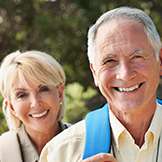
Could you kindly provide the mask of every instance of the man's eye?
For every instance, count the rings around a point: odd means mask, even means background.
[[[105,65],[109,67],[113,67],[117,64],[117,60],[111,59],[107,59],[109,60],[104,60],[103,63],[103,65]]]
[[[107,59],[109,60],[105,60],[104,59],[103,64],[109,63],[112,63],[116,61],[112,59]]]
[[[45,91],[49,91],[49,90],[48,86],[41,86],[39,90],[39,91],[44,92]]]
[[[142,56],[138,55],[137,55],[132,58],[142,58]]]
[[[140,55],[136,55],[131,59],[136,60],[143,60],[144,58],[144,57]]]

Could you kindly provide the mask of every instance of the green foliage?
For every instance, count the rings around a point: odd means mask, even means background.
[[[7,126],[6,122],[4,118],[4,116],[2,112],[2,110],[0,107],[0,134],[7,130]],[[0,105],[2,105],[2,98],[0,95]]]
[[[4,118],[1,113],[0,111],[0,135],[4,132],[8,130],[6,122]]]
[[[66,104],[67,104],[65,112],[65,118],[64,116],[65,121],[72,123],[74,123],[82,119],[89,110],[85,103],[87,103],[85,102],[97,94],[96,90],[95,90],[90,87],[89,87],[85,90],[82,85],[76,82],[75,83],[69,84],[67,85],[65,90],[66,100]]]

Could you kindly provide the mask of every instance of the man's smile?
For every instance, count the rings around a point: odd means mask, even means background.
[[[129,87],[125,88],[127,87],[114,87],[115,89],[116,90],[120,92],[132,92],[136,90],[141,87],[143,83],[139,83],[141,84],[137,84],[133,86]]]

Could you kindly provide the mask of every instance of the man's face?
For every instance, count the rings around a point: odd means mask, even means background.
[[[118,20],[114,20],[99,27],[96,36],[96,49],[95,60],[93,64],[91,64],[91,68],[94,78],[96,84],[99,88],[101,92],[107,100],[110,105],[111,109],[118,110],[130,111],[134,111],[140,108],[144,108],[148,106],[155,105],[154,100],[156,96],[156,90],[159,83],[160,67],[160,61],[157,60],[155,56],[154,51],[147,37],[142,24],[129,20],[124,20],[120,19]]]

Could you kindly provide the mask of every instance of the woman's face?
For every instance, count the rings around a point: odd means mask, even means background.
[[[51,87],[47,85],[40,85],[32,84],[32,83],[25,80],[19,80],[14,84],[13,89],[11,92],[11,98],[9,103],[11,111],[19,120],[21,120],[25,127],[28,133],[31,131],[34,131],[45,132],[57,130],[55,126],[58,126],[58,118],[60,111],[60,103],[62,102],[63,96],[64,86],[60,85],[56,87]]]

